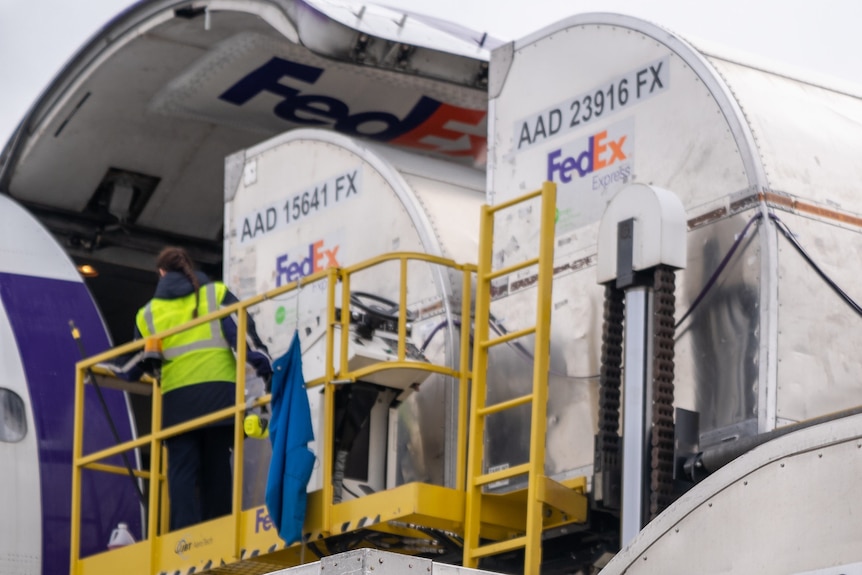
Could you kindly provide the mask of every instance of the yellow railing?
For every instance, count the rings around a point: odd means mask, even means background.
[[[339,549],[338,536],[351,530],[367,529],[414,539],[427,535],[413,525],[463,535],[463,565],[475,568],[481,558],[524,547],[524,572],[539,573],[542,531],[587,519],[586,479],[577,477],[559,483],[543,475],[554,226],[555,186],[549,182],[540,190],[516,200],[482,210],[478,266],[458,264],[451,260],[420,253],[405,252],[383,255],[346,268],[331,268],[235,304],[153,337],[160,338],[236,313],[239,342],[245,341],[248,309],[319,281],[326,289],[326,324],[323,375],[305,383],[307,387],[323,386],[323,428],[317,444],[322,474],[320,491],[309,494],[304,544],[285,549],[273,530],[263,506],[242,510],[243,465],[233,465],[232,514],[188,529],[167,533],[168,508],[161,454],[164,440],[219,420],[234,418],[234,461],[243,461],[243,418],[247,411],[270,403],[270,394],[246,404],[246,347],[237,348],[237,379],[235,405],[174,427],[161,429],[162,397],[157,383],[151,380],[123,385],[152,395],[152,433],[95,453],[83,454],[83,398],[87,372],[102,363],[144,348],[145,341],[137,341],[77,363],[73,453],[71,564],[72,575],[99,575],[121,571],[140,574],[202,572],[263,574],[306,561],[305,549],[326,553],[326,540]],[[333,480],[335,395],[337,386],[346,382],[371,381],[373,374],[400,368],[434,373],[459,380],[454,487],[413,483],[335,504]],[[128,473],[126,469],[104,462],[107,458],[145,446],[152,450],[149,469],[132,473],[149,484],[145,540],[136,544],[81,559],[80,555],[82,472]],[[459,358],[447,358],[451,365],[437,365],[408,358],[408,265],[411,261],[426,266],[443,266],[462,273]],[[349,369],[351,285],[359,283],[354,276],[385,263],[401,266],[390,284],[398,286],[397,349],[391,361]],[[502,269],[491,269],[494,214],[527,199],[542,197],[539,257]],[[534,265],[538,269],[536,326],[491,339],[488,332],[492,280]],[[484,473],[483,440],[487,416],[528,402],[532,406],[529,462],[504,470]],[[486,404],[488,356],[489,348],[528,335],[536,337],[532,393],[495,404]],[[484,493],[486,484],[524,474],[528,479],[526,489],[503,493]],[[471,354],[471,311],[474,276],[476,282],[475,337]],[[190,541],[205,542],[178,559],[179,549]]]
[[[324,436],[318,456],[323,462],[322,524],[324,533],[332,532],[333,487],[332,482],[334,390],[333,382],[354,381],[373,372],[404,367],[437,373],[459,379],[459,398],[456,481],[458,490],[463,490],[465,485],[465,455],[468,398],[471,291],[471,275],[477,271],[475,266],[421,253],[401,252],[381,256],[350,267],[328,269],[213,312],[178,327],[155,334],[153,338],[160,339],[236,313],[238,330],[237,341],[244,342],[247,329],[247,309],[315,282],[326,282],[327,298],[326,364],[324,376],[308,382],[307,387],[324,385]],[[237,380],[235,405],[166,429],[161,429],[162,397],[158,384],[151,380],[145,383],[147,392],[152,394],[152,433],[94,453],[83,454],[84,389],[88,371],[99,370],[96,365],[144,349],[145,341],[139,340],[78,362],[76,369],[73,457],[71,532],[71,574],[91,573],[80,556],[81,498],[82,475],[84,470],[125,474],[128,470],[102,462],[112,456],[148,445],[151,453],[150,470],[134,472],[135,476],[149,482],[149,492],[145,540],[147,552],[135,556],[147,564],[122,566],[125,572],[159,573],[163,550],[156,542],[166,529],[158,523],[161,512],[163,525],[167,511],[162,488],[165,480],[160,454],[164,440],[226,418],[234,418],[234,461],[243,461],[243,418],[248,408],[270,403],[271,395],[262,396],[251,406],[246,405],[245,394],[246,368],[246,346],[237,345]],[[461,272],[463,276],[459,368],[406,360],[407,324],[407,264],[411,260],[450,268]],[[400,261],[399,290],[398,346],[396,360],[351,371],[347,370],[350,312],[350,281],[353,274],[390,261]],[[234,465],[231,532],[234,543],[229,560],[241,561],[243,465]],[[340,322],[336,318],[337,284],[341,282],[340,306],[342,311]],[[337,363],[334,355],[336,328],[340,328],[340,353]]]

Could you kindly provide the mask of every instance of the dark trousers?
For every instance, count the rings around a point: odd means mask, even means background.
[[[166,441],[168,456],[168,488],[170,500],[170,529],[174,530],[231,513],[232,477],[230,454],[233,443],[233,425],[218,425],[190,431]]]

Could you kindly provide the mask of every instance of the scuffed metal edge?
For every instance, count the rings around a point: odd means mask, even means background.
[[[510,42],[492,51],[491,55],[489,83],[488,87],[489,91],[489,99],[497,98],[501,93],[513,61],[515,46],[514,42]]]

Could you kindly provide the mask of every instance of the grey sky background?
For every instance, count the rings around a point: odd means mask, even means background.
[[[708,2],[695,0],[378,0],[377,3],[446,19],[506,40],[518,39],[565,17],[584,12],[617,12],[641,17],[675,31],[695,43],[703,41],[774,63],[784,70],[829,83],[862,95],[862,0],[819,0],[815,2],[796,0],[713,0]],[[76,50],[113,17],[132,4],[131,0],[0,0],[0,148],[5,143],[32,103]]]

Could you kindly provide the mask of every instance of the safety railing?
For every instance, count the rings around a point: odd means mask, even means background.
[[[246,345],[237,345],[237,377],[235,405],[162,430],[162,392],[154,380],[145,381],[136,388],[152,395],[151,433],[112,447],[88,454],[83,453],[84,385],[98,365],[143,349],[149,340],[159,340],[235,313],[238,331],[237,342],[246,342],[249,308],[316,282],[326,282],[327,295],[326,357],[325,375],[306,383],[307,387],[324,385],[324,438],[318,456],[323,462],[321,509],[323,535],[332,532],[333,487],[332,483],[334,382],[356,381],[374,372],[407,367],[414,370],[423,370],[455,378],[459,381],[458,446],[456,474],[458,489],[465,489],[465,455],[468,398],[471,291],[471,275],[476,272],[476,266],[422,253],[400,252],[381,256],[346,268],[331,268],[223,308],[182,325],[156,334],[150,338],[133,342],[78,362],[76,368],[71,523],[71,574],[83,574],[115,572],[120,566],[125,572],[156,573],[177,571],[166,559],[165,545],[156,543],[166,533],[165,476],[160,455],[165,440],[221,420],[232,418],[234,422],[233,461],[243,462],[243,420],[247,410],[270,403],[271,395],[265,395],[248,405],[246,399]],[[148,491],[145,540],[138,543],[133,565],[126,558],[121,566],[102,557],[89,568],[87,559],[80,556],[82,476],[84,470],[122,474],[128,473],[128,469],[103,462],[111,457],[149,445],[151,456],[149,470],[134,470],[135,477],[148,482]],[[407,265],[411,260],[458,270],[463,276],[459,368],[407,360]],[[347,354],[350,325],[350,294],[351,276],[390,260],[400,262],[397,359],[349,372]],[[243,465],[235,464],[233,468],[232,513],[220,541],[232,541],[231,550],[218,549],[222,561],[229,563],[244,560],[244,529],[248,530],[249,519],[243,516],[242,502],[243,484]],[[336,331],[340,331],[339,358],[335,356]],[[340,283],[341,318],[337,318],[338,287]],[[114,552],[108,551],[97,556],[107,556]]]

